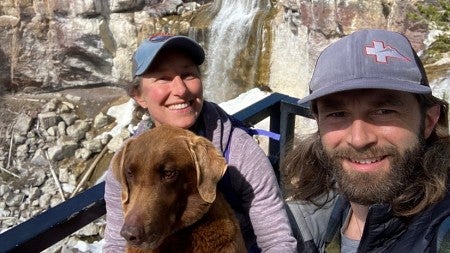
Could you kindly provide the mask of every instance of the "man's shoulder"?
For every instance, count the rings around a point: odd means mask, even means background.
[[[439,216],[443,215],[442,216],[437,232],[436,241],[437,239],[437,252],[450,252],[450,193],[447,193],[447,194],[443,201],[440,202],[436,211],[435,212]]]
[[[438,230],[437,241],[437,252],[450,252],[450,216],[448,216],[439,226]]]
[[[295,236],[299,239],[300,237],[303,242],[312,241],[319,247],[324,243],[324,237],[326,233],[329,221],[338,197],[333,192],[328,195],[323,195],[316,199],[315,198],[316,203],[325,203],[323,206],[319,206],[307,201],[291,200],[286,201],[288,214]]]

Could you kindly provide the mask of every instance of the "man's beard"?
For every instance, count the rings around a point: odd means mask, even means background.
[[[334,150],[330,153],[326,151],[326,159],[325,164],[331,168],[338,185],[340,191],[349,201],[364,205],[368,205],[380,203],[389,203],[401,194],[409,184],[417,179],[417,171],[420,171],[421,162],[424,152],[425,142],[423,137],[419,135],[417,144],[406,150],[403,157],[396,148],[392,147],[380,148],[370,148],[362,152],[356,151],[351,148]],[[350,158],[354,159],[370,157],[376,157],[389,154],[391,167],[387,170],[368,173],[360,172],[352,170],[348,171],[344,170],[342,166],[342,159],[346,158]]]

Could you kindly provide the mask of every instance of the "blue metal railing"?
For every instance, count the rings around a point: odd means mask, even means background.
[[[39,252],[53,245],[96,219],[101,217],[106,213],[104,196],[104,181],[78,194],[74,197],[0,234],[0,252]],[[297,105],[297,99],[280,93],[273,93],[267,97],[234,114],[236,118],[244,122],[254,125],[266,118],[270,117],[270,131],[280,133],[280,142],[269,138],[269,143],[268,156],[274,166],[275,172],[279,176],[278,168],[280,157],[283,157],[285,151],[289,144],[289,140],[293,137],[295,125],[295,116],[298,115],[305,117],[310,117],[309,111],[306,105]]]

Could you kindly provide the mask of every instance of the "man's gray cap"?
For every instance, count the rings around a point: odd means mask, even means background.
[[[309,87],[310,93],[309,95],[299,100],[298,103],[302,104],[321,97],[338,92],[359,89],[381,89],[394,90],[420,94],[432,93],[427,79],[422,63],[413,49],[409,40],[403,35],[399,33],[384,30],[372,29],[368,29],[355,32],[335,42],[326,48],[320,55],[317,61]]]

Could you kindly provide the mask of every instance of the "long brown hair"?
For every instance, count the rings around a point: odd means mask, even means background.
[[[430,95],[416,95],[424,119],[426,110],[435,105],[440,105],[441,109],[440,118],[430,137],[426,141],[425,151],[421,166],[417,170],[417,177],[412,184],[408,185],[401,194],[394,199],[391,204],[395,214],[399,216],[410,217],[420,212],[428,206],[441,200],[445,196],[449,184],[450,164],[450,140],[448,124],[448,102]],[[321,202],[314,201],[321,196],[329,194],[331,191],[338,190],[336,184],[332,171],[323,162],[325,156],[318,131],[312,135],[299,137],[291,141],[293,149],[286,151],[286,156],[282,159],[280,168],[282,186],[286,197],[295,200],[301,200],[313,203],[319,207],[325,205],[330,198],[326,198]],[[312,108],[313,114],[315,110],[313,103]]]

